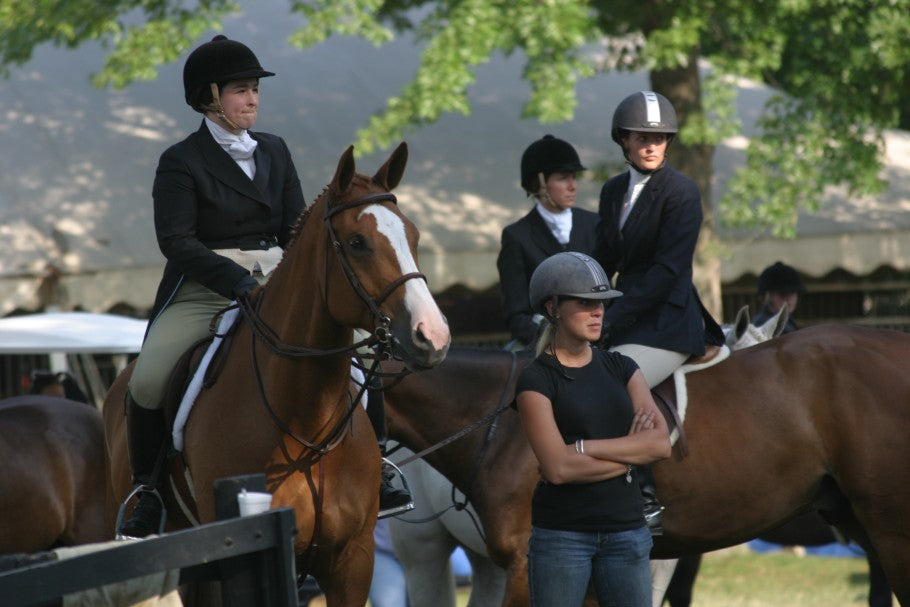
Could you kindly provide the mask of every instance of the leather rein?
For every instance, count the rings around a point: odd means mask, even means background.
[[[262,298],[240,297],[237,303],[240,313],[251,329],[251,352],[253,367],[261,402],[276,426],[285,434],[321,458],[341,442],[344,432],[370,381],[377,372],[380,358],[392,358],[393,335],[391,329],[391,319],[381,311],[380,306],[395,290],[409,280],[416,278],[426,280],[425,274],[417,272],[407,273],[394,280],[374,298],[366,291],[349,261],[342,244],[338,239],[331,221],[334,216],[343,211],[373,203],[390,202],[397,204],[397,198],[391,192],[381,192],[368,195],[326,210],[324,220],[330,241],[350,285],[378,322],[370,337],[347,346],[333,349],[320,349],[284,342],[278,335],[258,314]],[[267,397],[256,351],[256,341],[261,341],[269,351],[278,356],[290,359],[348,354],[354,355],[360,347],[366,346],[375,350],[377,354],[367,356],[375,359],[366,374],[367,378],[355,397],[351,399],[345,414],[336,424],[322,442],[315,443],[299,436],[276,414]],[[325,267],[325,285],[328,275],[328,258]]]
[[[454,434],[435,444],[398,462],[397,466],[402,467],[435,451],[475,431],[486,424],[490,424],[481,447],[474,460],[468,482],[465,488],[464,501],[457,500],[455,483],[452,483],[451,493],[452,505],[447,507],[424,518],[414,519],[399,518],[401,522],[416,524],[426,523],[437,519],[453,508],[457,511],[466,511],[482,541],[486,542],[485,535],[481,526],[472,513],[467,509],[470,499],[467,494],[472,489],[477,477],[481,464],[484,459],[498,427],[500,416],[511,406],[512,384],[517,372],[517,355],[510,351],[511,357],[509,374],[497,405],[494,411],[460,430]],[[390,450],[389,455],[403,446],[399,443],[396,447]]]

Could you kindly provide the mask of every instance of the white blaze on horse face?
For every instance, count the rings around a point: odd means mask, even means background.
[[[411,330],[420,335],[437,351],[443,350],[449,345],[450,337],[448,325],[431,294],[424,280],[414,279],[405,282],[402,286],[405,290],[405,304],[411,315],[412,323]],[[378,205],[369,205],[362,211],[358,219],[368,213],[374,216],[377,226],[377,231],[387,238],[398,259],[402,275],[419,271],[408,242],[404,223],[400,217],[385,207]]]

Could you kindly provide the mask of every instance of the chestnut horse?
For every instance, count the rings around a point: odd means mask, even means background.
[[[688,375],[688,407],[684,425],[690,454],[682,458],[677,444],[673,457],[653,465],[660,500],[667,508],[663,518],[664,535],[655,539],[654,558],[669,558],[732,546],[764,534],[803,512],[819,511],[870,552],[876,552],[899,600],[910,606],[910,445],[910,378],[902,367],[910,350],[910,335],[898,332],[840,325],[811,327],[737,352],[715,366]],[[517,413],[503,404],[512,399],[516,370],[530,363],[530,355],[478,349],[452,349],[444,364],[425,374],[409,376],[388,390],[386,401],[390,436],[419,453],[498,411],[496,433],[476,430],[424,457],[468,496],[481,518],[491,559],[507,570],[509,579],[503,605],[528,604],[526,561],[531,495],[538,478],[537,463],[524,436]],[[435,415],[422,414],[431,405]]]
[[[105,514],[105,495],[106,479],[103,429],[100,411],[84,403],[50,396],[30,395],[0,400],[0,460],[2,467],[0,478],[0,554],[37,552],[59,547],[102,541],[110,536]]]
[[[413,369],[428,369],[444,359],[450,340],[448,327],[416,265],[417,229],[399,210],[391,191],[401,180],[407,159],[407,147],[403,142],[372,178],[356,173],[352,145],[340,158],[334,178],[310,208],[299,218],[295,237],[269,281],[240,306],[242,313],[215,383],[200,393],[185,425],[182,459],[192,480],[191,516],[184,517],[169,485],[165,499],[171,527],[214,520],[213,482],[219,478],[264,472],[274,505],[295,507],[298,533],[295,540],[298,572],[315,576],[330,606],[363,606],[367,599],[373,567],[373,531],[378,509],[380,456],[374,432],[351,386],[353,327],[373,332],[370,342],[386,348]],[[124,426],[124,399],[129,369],[117,379],[107,397],[104,412],[112,481],[111,506],[120,505],[131,489]],[[171,465],[171,480],[185,473]]]

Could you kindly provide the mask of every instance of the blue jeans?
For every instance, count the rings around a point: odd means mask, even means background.
[[[377,550],[375,554],[373,575],[369,595],[370,604],[374,607],[407,607],[408,601],[405,576],[402,565],[393,555]]]
[[[646,527],[614,533],[555,530],[533,527],[529,544],[528,561],[531,607],[569,607],[582,605],[588,586],[592,580],[600,607],[650,607],[652,598],[649,559],[652,542],[650,531]]]

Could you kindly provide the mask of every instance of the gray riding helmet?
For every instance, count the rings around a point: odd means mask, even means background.
[[[678,126],[676,112],[669,100],[661,94],[651,91],[640,91],[625,98],[617,107],[613,115],[611,133],[613,140],[621,145],[621,131],[660,132],[672,135],[678,133]]]
[[[554,297],[571,297],[606,300],[621,296],[621,292],[613,289],[605,272],[597,261],[585,254],[578,252],[561,252],[547,258],[533,272],[529,285],[529,293],[530,305],[535,312],[547,316],[545,302]]]

